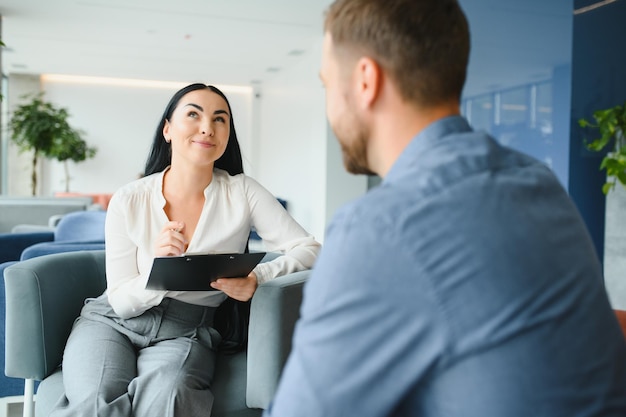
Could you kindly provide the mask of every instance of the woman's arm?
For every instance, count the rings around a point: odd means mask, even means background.
[[[153,249],[141,247],[150,243],[150,226],[146,214],[144,204],[132,204],[128,196],[116,194],[111,200],[108,207],[105,231],[106,237],[106,257],[107,291],[109,302],[117,314],[123,318],[128,318],[138,316],[150,308],[159,304],[167,293],[166,291],[145,290],[145,288],[153,258]],[[141,224],[141,232],[136,236],[132,236],[135,231],[130,227],[135,224]]]
[[[276,277],[289,273],[312,268],[320,250],[321,246],[314,238],[295,221],[273,195],[256,181],[249,177],[245,177],[244,187],[249,202],[251,213],[251,222],[262,239],[267,250],[280,252],[284,255],[269,262],[259,264],[254,271],[260,284]]]

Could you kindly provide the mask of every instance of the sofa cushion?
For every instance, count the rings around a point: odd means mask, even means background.
[[[106,211],[79,211],[67,214],[62,217],[54,231],[55,241],[71,241],[75,242],[84,241],[105,241],[105,229]]]

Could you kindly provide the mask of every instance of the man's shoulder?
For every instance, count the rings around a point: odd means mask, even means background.
[[[376,219],[380,222],[384,222],[390,209],[402,201],[403,195],[388,187],[378,186],[363,195],[345,204],[338,209],[333,217],[333,221],[350,222],[360,222],[369,221]]]
[[[402,245],[403,239],[428,221],[427,216],[414,216],[410,213],[418,213],[423,206],[424,202],[418,204],[420,198],[414,193],[408,193],[403,190],[393,186],[380,185],[370,190],[364,195],[340,207],[335,213],[327,229],[327,237],[342,239],[345,245],[360,247],[372,244],[377,245],[384,241],[391,245]],[[409,231],[405,228],[407,216],[412,217]]]

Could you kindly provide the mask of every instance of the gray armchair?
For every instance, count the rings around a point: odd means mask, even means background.
[[[63,350],[73,322],[78,316],[85,298],[99,295],[106,289],[104,251],[84,251],[47,255],[18,263],[5,270],[6,304],[6,375],[26,379],[25,397],[32,396],[35,381],[39,381],[34,409],[35,415],[47,415],[48,411],[63,393],[61,362]],[[282,368],[290,351],[293,329],[299,314],[303,285],[308,276],[308,270],[281,277],[259,286],[252,300],[248,351],[230,355],[218,355],[213,389],[215,400],[212,417],[245,417],[260,416],[275,392]],[[25,398],[24,416],[30,416],[33,412],[32,399]]]

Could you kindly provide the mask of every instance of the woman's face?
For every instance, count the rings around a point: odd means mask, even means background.
[[[222,156],[226,148],[230,132],[230,115],[226,101],[220,96],[207,88],[190,92],[182,97],[169,120],[166,120],[163,132],[166,141],[171,141],[172,151],[172,165],[183,161],[202,166],[213,166],[214,162]]]

